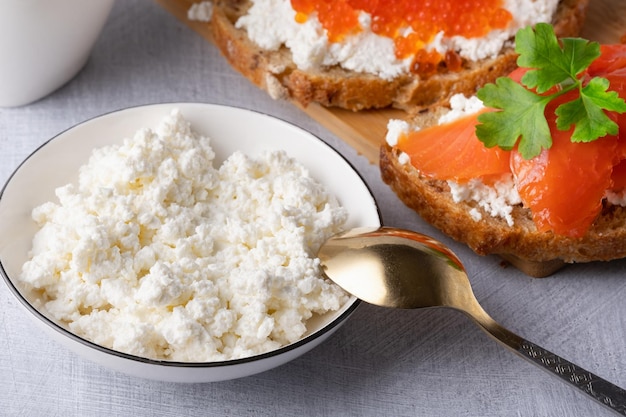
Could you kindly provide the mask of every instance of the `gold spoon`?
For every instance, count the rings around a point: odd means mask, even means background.
[[[427,236],[411,231],[386,227],[376,228],[358,228],[333,236],[323,244],[318,254],[323,270],[329,278],[347,291],[363,301],[379,306],[408,309],[432,307],[450,307],[465,313],[477,323],[481,328],[498,341],[532,363],[568,382],[619,414],[626,415],[626,391],[619,387],[515,334],[498,324],[485,312],[476,299],[464,267],[455,254],[443,244]]]

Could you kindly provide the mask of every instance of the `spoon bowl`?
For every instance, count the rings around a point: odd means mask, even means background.
[[[463,291],[469,283],[464,267],[456,255],[441,243],[427,236],[399,229],[383,228],[356,228],[328,240],[318,253],[326,274],[339,285],[362,300],[378,306],[409,309],[442,306],[446,306],[456,298],[449,297],[450,292],[458,293],[459,285]],[[416,279],[416,271],[420,271],[420,275],[441,278],[429,280]],[[445,279],[453,275],[455,279]]]
[[[442,243],[428,236],[407,230],[385,227],[375,228],[357,228],[331,237],[320,249],[318,253],[323,270],[329,278],[354,296],[368,303],[385,307],[408,309],[439,307],[453,308],[466,314],[488,334],[525,359],[578,388],[612,410],[626,416],[626,391],[619,387],[521,337],[503,327],[490,317],[480,305],[473,293],[469,278],[460,259]]]

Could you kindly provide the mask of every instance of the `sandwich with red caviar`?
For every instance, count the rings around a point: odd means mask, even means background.
[[[445,103],[454,93],[475,94],[477,88],[513,70],[515,66],[514,36],[518,29],[541,22],[551,22],[559,36],[576,36],[584,22],[588,0],[439,0],[435,1],[379,0],[216,0],[213,9],[211,28],[215,43],[232,66],[275,98],[294,100],[304,106],[314,102],[326,106],[356,110],[392,107],[405,109]]]
[[[626,87],[626,45],[601,45],[578,38],[558,39],[549,24],[521,29],[516,36],[519,68],[482,88],[473,97],[455,96],[448,107],[441,107],[415,113],[409,121],[389,121],[386,143],[381,147],[380,164],[383,179],[407,205],[414,209],[426,220],[454,239],[464,242],[480,255],[498,254],[532,276],[548,276],[567,263],[611,260],[626,257]]]

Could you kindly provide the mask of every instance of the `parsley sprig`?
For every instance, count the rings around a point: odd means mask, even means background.
[[[498,146],[506,150],[513,149],[516,144],[523,158],[531,159],[552,146],[550,130],[545,115],[546,104],[573,89],[579,90],[578,98],[560,105],[555,111],[557,129],[565,131],[575,125],[571,140],[575,142],[590,142],[608,134],[615,135],[618,131],[618,125],[606,115],[605,111],[626,112],[626,103],[616,92],[608,90],[609,82],[606,78],[596,77],[583,84],[581,75],[600,54],[600,44],[578,38],[557,39],[551,24],[540,23],[533,28],[529,26],[518,31],[515,40],[519,67],[531,68],[521,79],[521,85],[507,77],[498,78],[494,84],[488,84],[479,90],[477,95],[487,107],[492,107],[499,111],[483,113],[478,118],[479,123],[476,128],[476,136],[488,147]]]

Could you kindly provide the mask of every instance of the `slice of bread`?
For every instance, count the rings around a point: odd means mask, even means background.
[[[555,272],[567,263],[598,261],[607,261],[626,257],[626,207],[605,204],[600,215],[585,236],[578,238],[556,235],[550,232],[538,232],[535,226],[530,210],[519,205],[514,207],[512,214],[514,225],[510,226],[504,219],[491,216],[474,202],[454,202],[448,182],[425,177],[409,163],[402,164],[399,159],[400,151],[385,144],[380,148],[380,166],[382,178],[406,205],[416,211],[424,219],[455,240],[463,242],[480,255],[496,254],[503,258],[527,274],[534,277],[545,277]],[[424,127],[437,123],[439,116],[448,109],[441,107],[414,115],[411,123]],[[481,211],[482,219],[477,222],[470,213],[472,209]]]
[[[216,0],[211,24],[214,41],[230,64],[255,84],[269,93],[273,98],[294,100],[304,106],[314,102],[330,107],[338,107],[356,111],[364,109],[382,108],[391,106],[404,109],[444,104],[453,94],[473,95],[480,86],[510,72],[516,65],[516,55],[512,47],[505,47],[498,57],[474,62],[464,61],[462,69],[457,72],[449,71],[441,65],[436,74],[423,78],[413,74],[403,75],[387,81],[374,75],[344,70],[338,66],[328,67],[313,71],[305,71],[298,69],[291,59],[291,52],[284,47],[276,51],[263,50],[248,38],[246,31],[235,28],[235,22],[246,13],[251,4],[250,0]],[[561,0],[553,20],[557,35],[561,37],[577,35],[582,26],[586,12],[588,0]]]

